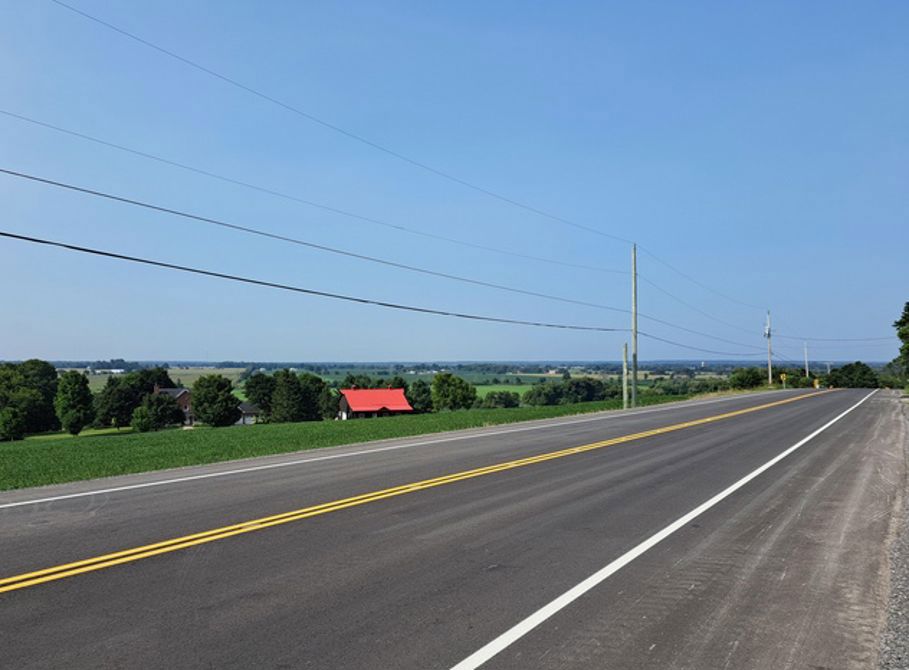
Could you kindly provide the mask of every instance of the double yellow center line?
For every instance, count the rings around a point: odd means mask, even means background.
[[[719,421],[821,395],[826,392],[797,396],[756,406],[662,427],[561,450],[450,474],[355,496],[171,539],[31,572],[0,579],[0,594],[148,558],[235,536],[419,491],[603,448]]]

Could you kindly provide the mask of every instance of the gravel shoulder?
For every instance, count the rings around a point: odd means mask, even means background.
[[[909,494],[909,482],[904,481],[901,496],[893,517],[890,552],[889,597],[887,619],[881,641],[879,667],[883,670],[902,670],[909,669]],[[902,399],[903,433],[903,457],[909,462],[909,429],[905,429],[909,422],[909,397]]]

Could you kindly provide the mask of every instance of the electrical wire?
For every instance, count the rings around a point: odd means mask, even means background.
[[[565,267],[609,274],[628,275],[629,271],[575,263],[517,252],[432,233],[349,211],[227,176],[80,132],[6,110],[0,108],[0,114],[21,121],[144,158],[224,182],[364,222],[431,239],[511,257]],[[750,330],[715,317],[675,295],[639,273],[639,279],[685,306],[718,323],[751,334]],[[639,247],[646,254],[675,271],[679,271],[644,248]]]
[[[408,156],[330,122],[198,63],[137,35],[59,0],[50,0],[56,4],[115,32],[250,94],[280,107],[325,128],[428,172],[521,209],[563,224],[621,242],[631,244],[631,240],[599,230],[546,211],[483,187]]]
[[[720,355],[725,355],[733,357],[739,357],[756,356],[762,354],[756,353],[749,353],[733,352],[719,351],[691,346],[647,333],[639,330],[638,333],[639,336],[689,350]]]
[[[646,277],[638,273],[639,280],[645,283],[690,309],[697,312],[703,316],[725,326],[735,329],[748,334],[754,335],[755,331],[726,321],[712,315],[691,304],[662,287]]]
[[[321,297],[406,311],[480,321],[568,330],[603,332],[628,332],[629,329],[577,325],[495,317],[408,305],[323,291],[207,270],[86,247],[67,243],[0,231],[0,237],[59,248],[71,251],[205,276]]]
[[[425,171],[521,209],[565,225],[630,245],[633,241],[625,237],[606,232],[547,211],[484,187],[415,159],[328,121],[201,64],[164,47],[60,0],[50,0],[55,4],[134,41],[241,90],[293,113],[307,120]],[[764,308],[732,297],[701,282],[644,248],[639,247],[654,259],[687,280],[729,301],[751,308],[760,309]]]
[[[0,114],[47,129],[170,166],[203,176],[272,196],[315,208],[355,220],[380,226],[413,235],[515,258],[565,267],[609,274],[629,275],[631,271],[614,269],[575,263],[513,251],[437,234],[353,212],[231,177],[157,155],[39,120],[6,110],[0,108]]]
[[[878,337],[848,338],[819,338],[800,336],[792,336],[775,333],[774,331],[773,336],[778,338],[794,340],[822,342],[864,342],[887,341],[894,340],[896,336]]]
[[[549,294],[442,272],[341,249],[296,238],[273,233],[263,230],[195,214],[109,193],[45,178],[0,167],[0,173],[32,181],[147,209],[250,234],[255,235],[335,254],[410,271],[489,288],[555,301],[623,313],[630,313],[626,309]]]
[[[734,298],[703,283],[664,260],[642,245],[638,245],[639,249],[654,260],[668,268],[690,282],[728,301],[747,307],[762,310],[766,308]]]
[[[0,173],[117,202],[168,214],[233,230],[362,260],[406,270],[470,284],[571,304],[627,314],[631,314],[631,310],[529,290],[441,272],[340,249],[233,223],[228,222],[109,193],[70,184],[0,167]],[[639,313],[639,318],[695,335],[738,346],[760,349],[762,347],[738,342],[676,324],[650,315]]]
[[[803,369],[804,363],[803,361],[798,361],[781,356],[777,355],[774,351],[771,356],[774,360],[786,365],[787,367],[791,366],[796,368],[800,370]]]

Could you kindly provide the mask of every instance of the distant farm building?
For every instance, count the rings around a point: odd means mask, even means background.
[[[404,389],[398,388],[391,389],[341,389],[338,418],[344,420],[348,419],[378,417],[399,414],[410,413],[414,411],[404,394]]]
[[[155,385],[154,390],[154,394],[165,394],[174,398],[184,415],[184,425],[192,425],[194,421],[192,412],[191,391],[186,388],[163,388]]]
[[[257,423],[259,415],[261,414],[260,408],[254,404],[246,402],[241,402],[239,408],[241,415],[240,419],[236,422],[236,425],[249,425]]]

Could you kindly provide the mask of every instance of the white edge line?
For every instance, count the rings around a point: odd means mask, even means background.
[[[523,620],[451,668],[451,670],[474,670],[501,652],[625,566],[717,504],[836,423],[858,407],[874,394],[876,390],[868,394],[855,404],[798,442],[719,493],[642,542]]]
[[[430,440],[380,447],[369,448],[357,451],[301,459],[201,474],[79,492],[35,499],[0,504],[0,510],[24,506],[113,493],[247,473],[305,464],[430,445],[439,443],[565,426],[663,411],[685,407],[696,407],[739,399],[763,396],[777,391],[769,391],[745,396],[733,396],[691,403],[687,405],[668,403],[659,407],[629,411],[613,410],[596,417],[574,418],[566,421],[517,427],[495,431],[457,435]],[[143,473],[132,473],[137,476]]]

